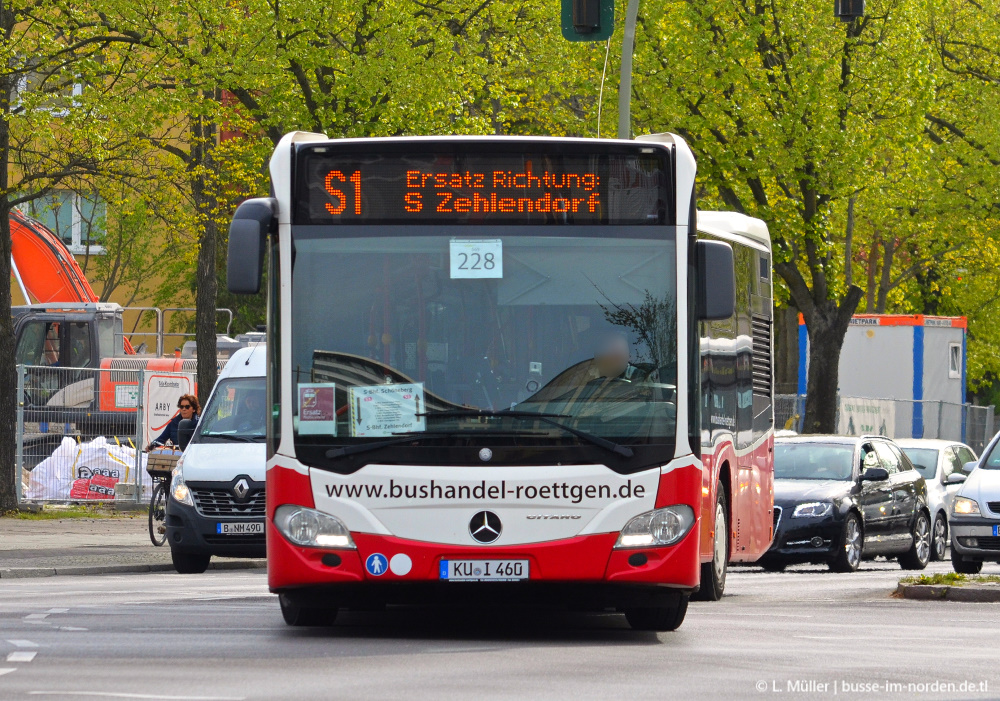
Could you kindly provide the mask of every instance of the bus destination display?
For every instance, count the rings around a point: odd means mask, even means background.
[[[317,225],[342,224],[665,224],[668,210],[667,174],[662,154],[633,152],[593,155],[525,153],[417,153],[382,155],[345,154],[328,147],[316,147],[300,152],[297,171],[295,224]]]

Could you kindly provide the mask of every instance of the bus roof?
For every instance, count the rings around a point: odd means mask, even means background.
[[[721,235],[738,235],[760,244],[770,251],[771,247],[771,242],[766,223],[762,220],[734,212],[705,211],[699,210],[698,215],[698,229],[707,233]]]

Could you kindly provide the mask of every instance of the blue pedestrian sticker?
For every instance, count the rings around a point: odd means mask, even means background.
[[[384,574],[388,567],[388,561],[386,557],[380,553],[374,553],[367,558],[365,565],[368,573],[374,576],[380,576]]]

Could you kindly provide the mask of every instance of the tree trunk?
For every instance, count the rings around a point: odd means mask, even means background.
[[[209,120],[194,117],[192,127],[192,165],[197,171],[192,183],[194,201],[197,209],[200,232],[197,269],[196,306],[196,335],[198,398],[203,407],[217,379],[216,309],[218,286],[216,272],[217,223],[218,205],[214,182],[206,175],[215,171],[214,154],[217,126]]]
[[[15,77],[9,74],[0,77],[0,137],[0,278],[8,282],[0,287],[0,514],[17,509],[17,495],[16,488],[17,470],[15,465],[17,432],[16,419],[16,380],[15,341],[11,308],[12,298],[10,285],[12,241],[11,237],[9,195],[10,137],[8,116]],[[5,8],[0,11],[0,22],[5,27],[14,21],[13,15]]]
[[[803,423],[803,433],[836,433],[836,427],[840,353],[850,320],[864,292],[858,287],[852,286],[840,300],[828,300],[812,305],[808,313],[804,313],[809,339],[809,363],[805,415]]]

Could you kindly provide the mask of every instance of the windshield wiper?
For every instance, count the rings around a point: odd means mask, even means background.
[[[602,437],[564,424],[553,419],[558,418],[567,418],[571,415],[543,413],[520,410],[503,410],[496,412],[479,409],[455,409],[421,414],[417,416],[446,418],[467,417],[501,417],[508,416],[513,418],[530,419],[535,419],[561,429],[579,438],[626,458],[631,458],[635,454],[632,449]]]
[[[330,449],[326,451],[326,458],[335,458],[362,453],[431,437],[448,437],[452,435],[447,433],[439,432],[433,433],[416,433],[403,436],[393,439],[372,443],[349,445]]]
[[[250,436],[235,434],[201,434],[200,438],[215,438],[232,441],[243,442],[256,442],[258,438],[266,438],[266,436],[262,434],[258,436]]]

